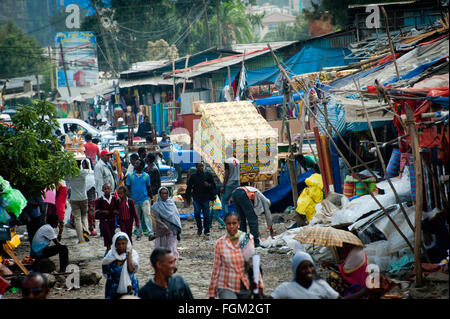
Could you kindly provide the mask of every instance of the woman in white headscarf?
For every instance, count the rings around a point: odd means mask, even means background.
[[[154,218],[156,222],[155,235],[155,248],[164,247],[171,250],[174,257],[177,259],[179,256],[177,249],[177,243],[180,239],[181,231],[181,223],[177,207],[173,200],[169,199],[169,190],[165,187],[161,187],[158,191],[158,197],[156,203],[152,206]]]
[[[292,271],[294,276],[292,281],[282,283],[275,289],[271,295],[272,298],[277,299],[335,299],[339,298],[339,293],[334,290],[325,280],[319,279],[316,277],[315,266],[312,258],[307,252],[297,252],[292,259]]]
[[[105,299],[117,299],[125,295],[132,295],[137,296],[139,288],[138,281],[135,276],[139,263],[139,257],[137,253],[133,248],[127,234],[123,232],[118,232],[113,236],[111,249],[107,253],[102,262],[102,271],[106,278],[107,279],[105,287]]]

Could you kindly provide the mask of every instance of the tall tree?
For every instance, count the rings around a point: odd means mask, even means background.
[[[46,70],[48,73],[48,63],[47,58],[36,39],[27,35],[15,25],[12,21],[8,21],[7,23],[0,25],[0,78],[10,78],[31,75],[43,74]]]
[[[62,150],[60,142],[53,133],[59,126],[56,120],[56,110],[49,102],[41,101],[33,101],[32,105],[23,105],[12,118],[14,125],[13,132],[6,130],[4,126],[0,126],[0,157],[2,161],[0,168],[0,176],[9,181],[12,187],[19,189],[26,198],[42,196],[45,189],[50,186],[55,185],[62,179],[77,174],[79,170],[73,154]]]

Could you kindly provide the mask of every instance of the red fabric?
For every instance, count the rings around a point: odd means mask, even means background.
[[[444,38],[449,36],[448,32],[447,34],[433,40],[427,42],[421,43],[418,45],[422,46],[430,44],[438,41]]]
[[[65,206],[67,199],[67,187],[59,186],[58,190],[58,194],[56,197],[55,204],[56,208],[56,212],[59,218],[59,220],[64,220],[65,214]]]
[[[131,206],[127,205],[127,201],[120,201],[119,206],[119,212],[118,221],[122,221],[127,220],[136,221],[136,226],[139,227],[139,219],[136,212],[134,201],[135,200],[131,199],[129,201]]]
[[[114,221],[115,217],[114,212],[116,209],[117,205],[116,201],[118,200],[113,196],[110,204],[105,200],[101,197],[96,200],[95,203],[95,210],[106,210],[108,211],[108,215],[102,217],[100,220],[110,221]]]
[[[381,65],[389,61],[392,61],[393,59],[393,58],[392,54],[389,54],[389,55],[379,60],[377,64],[380,65]],[[396,59],[402,54],[400,53],[396,53],[395,55]]]
[[[344,267],[344,263],[342,264],[338,264],[338,267],[340,271],[341,276],[349,283],[353,285],[361,285],[362,287],[366,287],[366,279],[368,275],[367,270],[366,272],[367,264],[367,257],[365,254],[365,260],[363,264],[363,265],[356,269],[351,272],[345,272]]]
[[[95,164],[96,160],[96,156],[99,157],[100,155],[100,150],[98,146],[98,145],[89,142],[84,144],[85,152],[86,156],[90,158],[91,159],[93,164]]]
[[[3,295],[6,290],[10,285],[4,278],[0,276],[0,295]]]

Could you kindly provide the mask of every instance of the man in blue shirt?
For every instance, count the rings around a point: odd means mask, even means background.
[[[145,164],[141,159],[135,161],[134,171],[130,174],[129,174],[126,180],[126,184],[128,188],[128,192],[134,201],[136,209],[136,212],[140,220],[140,227],[136,227],[136,232],[137,240],[141,240],[142,234],[149,237],[149,241],[155,239],[154,232],[153,233],[150,199],[152,197],[151,188],[150,176],[143,171]]]

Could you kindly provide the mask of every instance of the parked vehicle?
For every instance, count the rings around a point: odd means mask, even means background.
[[[58,121],[61,133],[70,137],[72,137],[75,133],[84,137],[88,133],[92,134],[93,139],[97,138],[100,141],[102,148],[107,145],[109,141],[115,140],[115,135],[111,132],[102,132],[97,129],[84,121],[80,119],[72,118],[58,118],[57,121]]]

